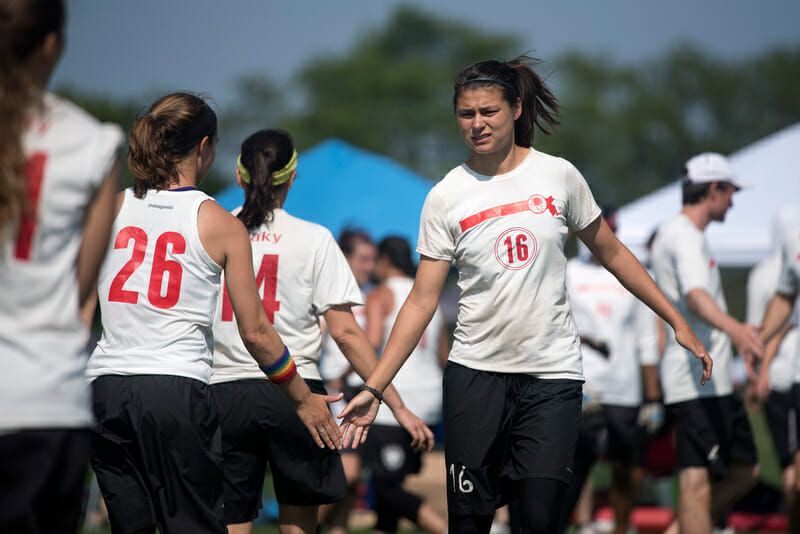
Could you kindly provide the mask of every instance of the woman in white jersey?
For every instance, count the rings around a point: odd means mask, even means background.
[[[289,134],[279,130],[260,130],[243,141],[236,173],[238,182],[245,190],[245,204],[235,213],[249,230],[258,289],[264,309],[294,356],[300,374],[314,393],[326,392],[318,370],[322,339],[319,317],[324,317],[331,334],[358,373],[366,377],[378,363],[375,353],[352,315],[351,307],[362,302],[359,288],[342,253],[328,230],[318,225],[290,216],[282,207],[296,175],[297,154]],[[230,533],[250,533],[261,501],[260,497],[267,462],[271,467],[279,509],[279,521],[281,533],[315,533],[318,505],[337,501],[345,496],[347,485],[338,451],[320,451],[304,430],[291,405],[263,375],[247,353],[238,333],[226,291],[221,297],[214,323],[214,364],[212,380],[214,397],[220,414],[223,440],[225,487],[225,519]],[[406,409],[396,392],[390,388],[386,398],[393,411],[413,436],[416,446],[431,448],[433,437],[425,423]]]
[[[64,7],[61,0],[21,0],[0,2],[0,256],[0,363],[0,532],[77,532],[80,513],[92,422],[89,388],[84,376],[88,332],[80,317],[80,307],[88,301],[107,245],[118,181],[116,159],[123,132],[115,125],[102,124],[72,103],[44,91],[63,47]]]
[[[413,287],[398,316],[380,363],[365,385],[370,388],[356,396],[343,413],[354,424],[345,431],[345,441],[363,439],[361,431],[374,417],[377,397],[415,347],[435,309],[451,263],[455,260],[461,293],[454,342],[444,376],[444,423],[448,489],[449,530],[461,533],[488,532],[495,508],[513,497],[520,499],[524,532],[557,532],[563,497],[569,481],[580,415],[582,375],[579,342],[564,286],[566,259],[562,248],[569,230],[574,231],[594,255],[633,293],[672,325],[679,340],[705,362],[703,381],[710,377],[711,360],[686,322],[667,301],[639,262],[617,239],[605,223],[583,177],[568,161],[530,149],[535,126],[545,131],[556,124],[557,101],[524,56],[508,62],[486,60],[465,68],[454,80],[454,107],[462,137],[471,155],[431,190],[422,209],[418,248],[421,258]]]
[[[213,347],[212,324],[220,286],[220,273],[225,272],[232,313],[236,314],[241,337],[263,372],[288,395],[318,446],[334,449],[340,438],[323,397],[312,394],[296,372],[296,366],[264,312],[253,274],[249,237],[243,224],[196,188],[215,160],[217,124],[215,112],[200,98],[189,93],[174,93],[158,99],[132,126],[127,162],[134,176],[134,187],[119,194],[112,232],[113,247],[109,247],[97,284],[104,331],[86,371],[92,382],[97,430],[93,437],[91,461],[108,508],[113,532],[169,532],[224,533],[221,433],[209,385]]]
[[[386,409],[380,409],[370,430],[369,439],[365,442],[362,454],[367,465],[371,470],[377,520],[374,531],[378,533],[397,533],[399,518],[406,518],[428,532],[439,534],[447,530],[447,522],[432,506],[420,497],[405,490],[402,485],[407,475],[420,472],[423,455],[412,447],[412,437]],[[378,246],[378,259],[375,270],[375,277],[380,283],[366,298],[366,334],[371,344],[382,351],[401,306],[411,289],[415,270],[411,257],[411,248],[404,238],[390,236],[382,240]],[[440,358],[440,342],[445,342],[444,322],[438,308],[423,334],[420,342],[393,380],[393,384],[406,400],[408,406],[430,426],[438,424],[441,419],[442,358]]]

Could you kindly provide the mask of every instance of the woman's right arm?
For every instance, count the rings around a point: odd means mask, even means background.
[[[422,256],[419,265],[413,287],[400,311],[378,365],[368,379],[366,385],[381,392],[388,386],[395,375],[417,345],[426,327],[435,313],[441,292],[450,268],[450,261],[440,260]],[[345,407],[340,416],[346,426],[344,441],[345,447],[353,439],[356,446],[366,438],[366,430],[374,419],[378,405],[375,397],[367,391],[362,391]]]
[[[248,233],[244,225],[215,202],[207,201],[202,204],[198,214],[198,226],[202,243],[212,258],[224,268],[226,285],[241,337],[248,351],[263,369],[279,361],[283,354],[284,344],[264,313],[253,271],[252,252]],[[296,406],[298,414],[319,446],[334,449],[340,445],[341,434],[326,404],[341,397],[313,395],[300,375],[295,373],[290,379],[278,385]]]

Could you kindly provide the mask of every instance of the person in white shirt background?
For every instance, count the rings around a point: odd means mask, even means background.
[[[378,366],[366,382],[370,389],[357,395],[342,412],[352,418],[344,440],[362,441],[364,428],[375,418],[380,394],[416,346],[435,311],[452,261],[458,271],[460,293],[457,326],[444,377],[444,433],[447,473],[449,530],[461,534],[489,532],[495,509],[514,497],[520,500],[521,526],[528,532],[559,532],[561,511],[570,479],[580,416],[582,374],[578,334],[571,315],[564,282],[566,259],[562,245],[571,229],[624,285],[672,325],[680,339],[703,364],[704,370],[692,379],[709,380],[713,363],[687,323],[663,295],[643,267],[605,224],[585,180],[571,163],[531,148],[535,127],[548,133],[557,123],[558,102],[533,68],[533,59],[522,56],[510,61],[483,60],[461,70],[454,82],[454,107],[460,132],[471,154],[465,163],[452,170],[430,192],[423,206],[417,250],[421,257],[413,287],[401,309]]]
[[[108,509],[112,530],[123,532],[209,532],[224,533],[222,444],[219,421],[209,382],[213,350],[212,326],[223,270],[226,276],[226,289],[242,340],[259,367],[292,401],[307,430],[319,447],[339,448],[342,436],[327,407],[328,397],[312,394],[300,376],[289,352],[267,318],[256,286],[249,236],[243,224],[197,187],[215,160],[217,139],[217,116],[203,99],[190,93],[172,93],[157,100],[132,124],[127,161],[134,178],[134,186],[118,194],[111,241],[97,283],[102,319],[102,336],[88,362],[87,375],[92,382],[93,404],[97,425],[92,435],[91,462]]]
[[[446,520],[424,499],[403,489],[402,484],[407,474],[419,473],[422,463],[422,454],[412,448],[412,436],[402,428],[390,412],[381,408],[370,430],[370,434],[362,449],[362,458],[369,469],[375,494],[377,518],[375,533],[397,533],[399,518],[404,517],[429,533],[440,534],[448,529]],[[447,356],[449,334],[441,312],[438,308],[422,335],[421,340],[392,382],[412,410],[422,418],[430,428],[441,422],[442,369]],[[377,284],[366,300],[366,334],[371,344],[381,353],[401,306],[411,289],[415,270],[408,241],[401,237],[388,236],[378,244],[378,258],[374,274]]]
[[[780,330],[765,346],[765,354],[760,364],[754,387],[757,399],[763,403],[764,411],[782,471],[782,486],[787,504],[791,507],[796,474],[793,459],[797,446],[797,428],[791,392],[793,384],[800,383],[800,368],[795,361],[798,349],[797,309],[792,318],[784,324]],[[784,207],[775,214],[772,223],[772,250],[768,256],[751,269],[747,279],[747,323],[761,324],[767,305],[776,291],[782,265],[782,246],[785,234],[795,226],[800,217],[797,207]]]
[[[778,336],[785,323],[790,320],[793,309],[797,309],[797,302],[800,291],[800,223],[795,220],[787,225],[781,245],[781,268],[776,290],[768,304],[759,331],[759,338],[766,343],[770,343],[773,337]],[[800,532],[800,477],[795,476],[789,508],[789,532]],[[792,386],[791,393],[795,429],[800,418],[800,383],[796,382]],[[800,451],[796,450],[793,459],[795,475],[800,471]],[[797,373],[798,361],[800,357],[800,343],[799,341],[795,360],[795,373]]]
[[[722,514],[755,484],[758,471],[756,451],[749,423],[742,401],[733,391],[730,371],[733,354],[731,344],[749,363],[762,356],[764,347],[756,335],[755,326],[742,323],[728,314],[718,266],[710,253],[704,231],[711,222],[722,222],[733,204],[732,197],[739,188],[734,171],[725,157],[715,153],[704,153],[689,159],[683,168],[683,207],[680,213],[660,226],[652,247],[651,258],[652,268],[659,287],[686,319],[709,351],[715,366],[714,377],[702,388],[688,379],[699,369],[694,359],[669,332],[661,367],[662,388],[668,417],[676,422],[676,448],[678,453],[680,493],[677,519],[667,532],[697,533],[710,532],[714,520]]]
[[[320,318],[324,316],[329,332],[351,365],[364,377],[378,364],[376,354],[351,312],[351,306],[362,304],[360,291],[349,266],[329,231],[322,226],[293,217],[282,208],[297,175],[298,156],[289,133],[281,130],[260,130],[243,141],[236,174],[238,184],[245,189],[245,204],[233,211],[248,229],[261,301],[268,317],[294,357],[298,372],[313,393],[326,394],[318,368],[322,341]],[[214,322],[214,363],[210,383],[220,416],[224,459],[226,521],[230,534],[250,533],[260,504],[264,475],[269,462],[279,508],[279,527],[281,534],[316,533],[318,506],[342,500],[348,489],[338,451],[320,450],[307,435],[292,406],[264,376],[241,341],[226,291],[222,293]],[[408,410],[393,387],[386,390],[387,404],[409,434],[412,449],[431,449],[434,437],[424,422]]]
[[[117,125],[102,124],[72,103],[45,91],[46,85],[64,46],[65,6],[61,0],[24,0],[0,3],[0,205],[0,294],[0,360],[4,369],[0,375],[0,532],[77,532],[89,455],[90,429],[93,423],[90,389],[84,377],[88,328],[81,318],[81,307],[93,314],[93,289],[108,242],[118,179],[117,152],[124,136]]]
[[[581,492],[581,488],[601,450],[600,441],[607,438],[606,456],[611,466],[610,502],[614,511],[613,533],[623,534],[627,532],[634,499],[645,474],[644,461],[649,434],[655,433],[663,421],[663,411],[639,410],[645,402],[660,406],[661,394],[657,381],[658,351],[657,316],[622,286],[586,249],[582,246],[579,255],[566,263],[566,283],[573,315],[580,336],[584,377],[584,399],[581,431],[575,456],[574,481],[568,492],[566,514],[571,513],[576,502],[588,501],[587,512],[591,513],[591,491]],[[603,206],[603,217],[612,231],[616,232],[616,209],[610,206]],[[644,382],[655,386],[644,392],[642,376],[647,374],[656,375],[655,379]],[[584,513],[582,517],[576,517],[577,522],[590,520],[592,516]]]
[[[328,390],[332,393],[343,392],[344,399],[330,406],[336,417],[364,382],[354,371],[348,360],[328,331],[323,318],[322,322],[325,333],[319,369]],[[361,293],[362,304],[372,287],[371,277],[375,267],[377,252],[376,246],[366,231],[347,226],[340,234],[337,242],[349,265]],[[346,497],[333,504],[321,506],[319,520],[328,527],[329,534],[347,534],[350,512],[357,499],[362,478],[360,453],[346,448],[341,450],[341,459],[347,481],[348,490]],[[351,310],[359,327],[364,329],[366,325],[365,307],[361,304],[351,306]]]

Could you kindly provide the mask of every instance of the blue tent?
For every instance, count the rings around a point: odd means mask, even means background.
[[[298,155],[297,177],[284,207],[291,215],[326,226],[336,238],[344,227],[351,226],[365,230],[377,241],[389,235],[399,235],[409,240],[413,250],[416,246],[420,212],[426,196],[432,185],[430,181],[386,157],[362,150],[337,139],[329,139]],[[215,197],[222,207],[230,211],[244,202],[243,191],[235,185],[218,193]]]

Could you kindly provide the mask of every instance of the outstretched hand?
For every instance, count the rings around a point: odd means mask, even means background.
[[[434,438],[433,433],[423,420],[406,408],[401,409],[393,412],[393,414],[402,427],[412,436],[411,446],[417,452],[425,451],[430,452],[434,444]]]
[[[705,347],[696,335],[685,322],[683,327],[675,330],[676,339],[679,344],[694,354],[694,356],[702,360],[703,370],[701,381],[702,386],[711,378],[713,362]]]
[[[333,395],[321,395],[311,393],[297,407],[298,415],[309,431],[316,444],[321,448],[327,447],[334,450],[341,447],[342,437],[341,432],[331,414],[327,404],[337,402],[343,398],[343,394]]]
[[[338,416],[341,420],[340,427],[344,429],[342,433],[342,447],[347,448],[352,443],[352,449],[356,448],[365,441],[367,434],[369,425],[373,422],[377,414],[380,402],[373,394],[366,391],[362,391],[351,400]]]

